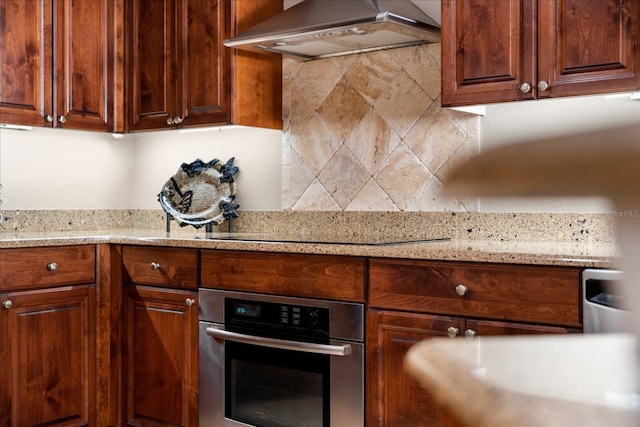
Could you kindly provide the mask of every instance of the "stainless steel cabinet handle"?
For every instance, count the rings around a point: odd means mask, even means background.
[[[452,338],[456,337],[459,333],[459,329],[455,327],[452,326],[447,329],[447,335]]]
[[[191,307],[195,302],[195,300],[190,298],[187,298],[185,301],[185,303],[187,307]]]
[[[531,85],[528,83],[523,83],[520,87],[520,91],[523,93],[527,93],[531,91]]]
[[[57,267],[57,263],[53,262],[47,265],[47,270],[52,271],[56,271],[58,266]]]
[[[12,308],[13,304],[11,300],[7,300],[2,303],[2,304],[5,309],[9,309]]]
[[[45,115],[44,118],[45,121],[49,123],[53,122],[54,119],[52,115]]]
[[[346,356],[351,354],[351,346],[347,344],[343,345],[331,345],[301,342],[277,339],[249,335],[232,332],[209,326],[206,330],[207,335],[216,338],[266,347],[312,353],[339,356]]]
[[[455,289],[457,295],[462,296],[463,296],[467,293],[468,289],[465,285],[457,285]]]
[[[464,337],[472,338],[476,336],[477,334],[477,332],[475,330],[471,329],[466,329],[464,335],[466,336]]]
[[[63,115],[62,115],[58,117],[58,122],[64,124],[66,121],[66,117]]]
[[[537,87],[538,90],[541,91],[546,91],[550,86],[547,81],[541,80],[543,81],[538,82]]]
[[[159,270],[160,268],[160,264],[155,262],[151,262],[150,266],[152,270]]]

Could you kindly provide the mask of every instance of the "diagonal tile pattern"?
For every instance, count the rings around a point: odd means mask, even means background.
[[[384,159],[394,150],[400,141],[400,138],[393,130],[383,118],[379,115],[375,109],[371,109],[358,125],[351,133],[345,142],[347,146],[371,175],[375,172]]]
[[[343,210],[345,209],[351,201],[363,187],[370,175],[348,148],[347,146],[343,146],[335,155],[318,177],[319,181]]]
[[[432,44],[307,62],[283,59],[283,117],[285,125],[283,143],[283,207],[288,210],[313,211],[458,211],[477,210],[477,202],[445,198],[440,194],[442,177],[456,163],[467,159],[478,151],[480,124],[478,116],[440,108],[440,44]]]
[[[367,114],[371,107],[360,93],[344,78],[334,86],[334,88],[324,101],[318,110],[318,112],[326,122],[343,141],[347,138],[353,129],[362,119]]]

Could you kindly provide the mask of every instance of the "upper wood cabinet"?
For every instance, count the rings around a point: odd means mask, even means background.
[[[640,3],[634,0],[514,0],[499,2],[492,0],[442,0],[442,106],[451,106],[605,93],[635,90],[640,87]]]
[[[116,120],[116,67],[122,64],[116,60],[117,28],[122,28],[121,0],[0,0],[0,101],[0,123],[88,130],[114,131],[124,127],[123,119]]]
[[[128,72],[128,127],[131,131],[207,125],[239,124],[262,127],[282,128],[281,107],[281,57],[276,55],[249,55],[226,48],[222,41],[239,30],[243,30],[282,10],[282,0],[135,0],[128,2],[129,37],[127,62]]]

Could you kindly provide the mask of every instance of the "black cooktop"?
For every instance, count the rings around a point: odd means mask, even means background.
[[[239,241],[261,242],[284,243],[336,244],[341,245],[359,245],[378,246],[408,244],[444,241],[451,240],[447,237],[425,238],[408,238],[386,237],[339,236],[278,236],[256,233],[227,233],[213,232],[207,234],[206,238],[212,240]]]

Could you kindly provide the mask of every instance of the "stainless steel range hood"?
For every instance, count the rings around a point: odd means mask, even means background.
[[[270,51],[307,60],[428,43],[440,42],[440,30],[437,23],[409,0],[305,0],[235,37],[225,40],[224,44],[229,47],[254,51]]]

